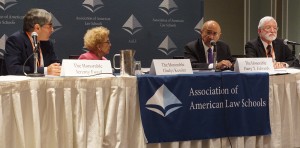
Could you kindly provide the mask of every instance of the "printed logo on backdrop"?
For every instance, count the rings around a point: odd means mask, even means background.
[[[62,27],[61,23],[57,20],[55,16],[52,14],[52,24],[54,29],[53,33],[61,29]]]
[[[0,0],[0,8],[5,11],[6,10],[13,6],[17,4],[17,1],[15,0]]]
[[[194,30],[200,34],[202,33],[200,31],[203,25],[203,17],[202,17],[198,24],[195,26]]]
[[[165,54],[168,55],[173,52],[177,50],[177,46],[175,44],[169,36],[167,36],[162,42],[159,46],[158,49],[159,50]]]
[[[156,113],[164,117],[168,116],[168,115],[182,107],[182,103],[181,102],[164,84],[159,88],[157,89],[155,93],[146,103],[146,107],[147,109]]]
[[[143,27],[133,14],[132,14],[122,27],[122,29],[123,29],[132,35],[133,35],[141,30]]]
[[[159,9],[166,13],[168,15],[169,15],[179,9],[178,8],[178,7],[174,1],[175,0],[163,0],[163,2],[159,5]]]
[[[175,11],[179,10],[178,7],[174,1],[175,0],[163,0],[163,1],[158,7],[159,11],[160,10],[169,17],[163,18],[154,18],[153,17],[152,22],[157,23],[162,28],[176,28],[177,24],[180,23],[184,23],[184,20],[182,19],[178,19],[171,17],[171,13],[172,15]]]
[[[5,42],[8,37],[6,37],[8,36],[4,34],[0,39],[0,59],[3,59],[4,58],[5,48]]]
[[[83,7],[84,7],[91,11],[93,13],[102,8],[103,6],[104,8],[104,5],[102,1],[100,0],[86,0],[82,3]]]
[[[102,0],[85,0],[82,4],[83,7],[89,10],[92,14],[87,16],[76,16],[76,18],[75,19],[82,22],[84,26],[93,26],[91,27],[98,26],[102,26],[103,24],[103,22],[107,22],[111,21],[111,19],[110,17],[98,16],[99,15],[95,16],[94,17],[94,13],[103,7],[104,7]]]
[[[132,14],[124,24],[122,27],[123,31],[124,30],[133,36],[136,33],[142,30],[143,27],[133,14]],[[129,39],[128,43],[137,43],[137,39],[133,38],[134,39]]]

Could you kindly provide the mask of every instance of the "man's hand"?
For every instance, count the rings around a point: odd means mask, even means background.
[[[232,63],[228,60],[224,60],[220,61],[218,64],[217,62],[216,68],[219,69],[224,69],[232,67]]]
[[[50,65],[47,67],[47,74],[49,75],[60,76],[61,68],[60,64],[58,63],[54,63]]]
[[[287,67],[288,64],[284,62],[274,62],[274,64],[273,65],[275,69],[283,68],[287,68],[288,66]]]

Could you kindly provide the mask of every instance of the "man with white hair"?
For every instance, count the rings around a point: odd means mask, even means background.
[[[249,57],[266,57],[271,58],[273,59],[274,69],[295,66],[297,63],[294,55],[292,55],[292,52],[288,46],[284,44],[283,40],[278,38],[277,37],[278,26],[276,21],[273,17],[269,16],[264,16],[260,21],[258,27],[258,38],[251,41],[247,42],[245,46],[246,56]]]

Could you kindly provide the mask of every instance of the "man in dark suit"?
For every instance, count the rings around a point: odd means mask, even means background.
[[[245,46],[246,56],[249,57],[265,57],[272,58],[273,60],[274,68],[282,68],[291,66],[295,66],[297,63],[297,61],[288,46],[284,44],[283,40],[277,38],[277,33],[278,29],[276,20],[272,17],[270,16],[266,16],[261,19],[258,26],[258,38],[251,41],[247,42]]]
[[[234,62],[233,58],[232,58],[229,46],[225,43],[219,40],[221,33],[221,29],[219,24],[215,21],[211,20],[204,23],[202,29],[200,30],[201,34],[201,35],[198,40],[193,41],[188,43],[184,48],[184,57],[190,60],[193,68],[205,68],[212,67],[213,62],[211,59],[212,53],[214,49],[214,46],[210,45],[212,40],[216,42],[217,54],[217,61],[216,68],[219,69],[223,70],[232,68],[233,64],[231,63]]]
[[[19,31],[11,35],[6,41],[5,48],[6,52],[4,56],[7,71],[9,75],[22,75],[30,73],[34,73],[34,60],[33,55],[34,45],[32,35],[31,37],[32,32],[37,32],[37,39],[39,46],[37,47],[38,57],[39,57],[36,64],[38,65],[37,70],[38,73],[50,75],[60,75],[60,64],[55,62],[59,61],[53,49],[53,43],[49,39],[53,31],[52,20],[52,15],[45,10],[41,9],[31,9],[25,14],[23,21],[23,31]]]

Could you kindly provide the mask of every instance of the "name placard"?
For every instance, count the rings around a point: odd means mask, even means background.
[[[109,60],[79,60],[63,59],[62,63],[61,72],[61,76],[94,76],[104,74],[112,74],[112,70],[111,63]]]
[[[152,64],[151,62],[150,72],[148,73],[155,75],[167,75],[184,74],[193,74],[193,73],[190,61],[189,59],[153,59]]]
[[[263,72],[274,73],[274,69],[273,65],[272,58],[237,58],[236,61],[234,69],[234,71],[239,72]]]

